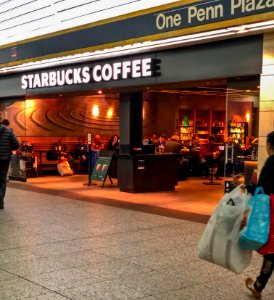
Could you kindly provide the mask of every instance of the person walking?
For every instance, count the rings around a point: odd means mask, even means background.
[[[267,152],[269,156],[264,165],[261,171],[257,185],[263,187],[265,194],[274,194],[274,130],[267,135],[266,146]],[[251,291],[252,295],[256,298],[261,298],[261,294],[267,283],[272,274],[274,267],[274,249],[272,254],[263,255],[263,262],[259,276],[257,277],[255,281],[250,277],[246,279],[246,287]]]
[[[18,140],[11,129],[1,123],[0,126],[0,209],[4,209],[4,200],[6,189],[6,185],[7,175],[11,158],[11,154],[13,150],[17,150],[18,149],[20,144]]]

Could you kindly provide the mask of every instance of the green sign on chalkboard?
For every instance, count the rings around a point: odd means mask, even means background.
[[[113,154],[113,152],[111,151],[104,151],[106,155],[102,156],[99,155],[99,156],[93,169],[90,177],[90,181],[92,180],[103,181],[103,183],[102,188],[104,185],[104,183],[108,174],[108,171],[112,160]],[[112,183],[111,177],[110,179],[111,183]]]

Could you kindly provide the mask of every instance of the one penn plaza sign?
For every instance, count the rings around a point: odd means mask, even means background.
[[[185,5],[159,12],[154,14],[155,18],[155,28],[159,31],[168,31],[192,27],[202,25],[239,18],[270,12],[273,12],[274,8],[274,0],[209,0],[207,1],[199,1],[195,3]]]
[[[156,76],[159,61],[151,58],[142,58],[123,61],[119,61],[111,63],[96,64],[91,66],[87,65],[71,68],[66,68],[42,72],[21,75],[21,89],[31,89],[51,87],[81,84],[86,84],[94,82],[106,82],[114,80],[121,80],[142,78]]]

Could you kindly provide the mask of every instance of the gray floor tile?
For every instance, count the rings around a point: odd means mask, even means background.
[[[0,269],[0,281],[11,280],[17,279],[17,277],[5,271]]]
[[[5,281],[0,281],[0,299],[2,300],[23,299],[30,297],[32,297],[44,294],[48,292],[47,290],[35,284],[25,280],[21,279],[17,279],[13,280]]]
[[[28,276],[27,279],[42,286],[47,288],[52,291],[59,291],[60,293],[64,290],[70,288],[75,288],[79,286],[91,284],[96,283],[102,281],[102,278],[91,274],[87,272],[82,268],[72,268],[69,269],[40,274],[35,276]]]
[[[146,297],[138,298],[138,300],[156,300],[158,299],[152,296],[144,296]]]
[[[29,234],[31,233],[23,235],[19,234],[16,236],[11,237],[4,239],[0,241],[0,250],[10,249],[35,245],[39,245],[41,244],[54,242],[57,240],[36,234]]]
[[[101,263],[100,263],[93,265],[92,265],[85,267],[85,270],[90,273],[103,278],[106,280],[113,280],[125,277],[132,275],[134,275],[150,271],[150,269],[142,267],[132,263],[120,260],[115,260],[107,262]]]
[[[184,281],[175,276],[174,275],[159,271],[153,271],[139,274],[134,276],[128,276],[123,278],[122,281],[124,284],[148,295],[156,294],[162,292],[175,290],[192,285],[194,284],[186,278]]]
[[[9,263],[7,264],[2,264],[1,269],[5,270],[15,275],[22,276],[22,277],[31,275],[44,273],[59,270],[65,269],[68,268],[61,263],[56,260],[51,258],[41,258],[39,259],[35,259]]]
[[[95,284],[91,285],[83,286],[73,289],[65,290],[63,294],[74,300],[128,300],[139,299],[145,296],[144,294],[132,288],[128,287],[124,285],[119,282],[102,282]]]
[[[14,249],[4,250],[0,251],[0,266],[4,264],[10,263],[18,261],[28,260],[35,259],[35,255],[32,254],[22,248],[16,248],[18,249]]]
[[[199,259],[191,249],[185,248],[177,249],[177,248],[169,251],[163,252],[156,252],[144,255],[136,256],[134,257],[124,258],[124,260],[143,266],[153,269],[158,270],[169,267],[173,266],[184,265],[190,262],[191,261],[196,262],[194,261],[199,261]]]
[[[135,246],[131,244],[125,244],[119,243],[121,244],[109,245],[108,247],[100,248],[96,249],[95,251],[101,254],[104,254],[109,256],[110,257],[118,259],[122,259],[124,258],[136,256],[143,255],[149,252],[149,250],[144,248],[144,247]]]
[[[157,237],[147,240],[145,240],[132,243],[130,244],[145,249],[146,249],[147,252],[153,252],[158,251],[163,252],[167,251],[180,247],[177,242],[175,238],[165,238]]]
[[[95,250],[99,248],[102,248],[120,244],[120,242],[108,238],[104,236],[95,236],[95,237],[80,239],[76,239],[69,242],[70,243],[82,249],[89,250]]]
[[[65,300],[70,299],[66,297],[53,292],[52,292],[42,295],[32,297],[28,298],[23,299],[25,300]]]
[[[166,300],[232,300],[232,298],[228,295],[224,294],[221,292],[210,287],[202,285],[195,285],[191,286],[181,289],[175,290],[168,292],[156,294],[153,296],[157,299]],[[238,296],[238,300],[243,298],[239,297]]]
[[[158,236],[154,234],[149,230],[144,229],[144,230],[131,231],[122,233],[118,233],[109,235],[107,235],[107,239],[108,238],[115,241],[125,243],[132,243],[145,240],[149,240]]]
[[[213,288],[221,293],[223,293],[231,297],[229,298],[234,300],[241,299],[250,299],[250,293],[246,287],[245,284],[245,280],[247,276],[244,274],[238,274],[240,275],[231,276],[227,278],[224,278],[209,282],[206,282],[205,285]]]
[[[72,253],[65,254],[60,256],[54,256],[53,258],[55,259],[66,268],[70,268],[75,267],[89,265],[91,268],[93,264],[97,264],[102,262],[106,262],[112,260],[112,258],[108,256],[94,252],[91,250],[83,250],[85,251],[80,251]]]
[[[55,255],[60,255],[79,251],[81,249],[66,242],[56,242],[54,243],[50,243],[28,247],[23,248],[37,257],[49,257]]]

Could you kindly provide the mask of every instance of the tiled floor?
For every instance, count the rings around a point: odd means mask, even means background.
[[[223,181],[217,181],[221,184],[212,186],[203,184],[204,182],[208,182],[208,179],[200,178],[190,178],[186,181],[180,181],[174,191],[164,192],[142,193],[129,193],[121,192],[117,186],[117,180],[113,179],[113,186],[107,178],[104,188],[101,182],[94,182],[89,186],[87,186],[88,180],[87,175],[75,175],[66,177],[56,176],[48,176],[33,178],[29,178],[27,183],[21,182],[11,182],[9,186],[18,188],[54,194],[63,195],[81,200],[91,201],[101,203],[119,205],[125,206],[127,203],[131,208],[134,206],[141,209],[144,205],[145,209],[152,208],[163,208],[169,210],[195,214],[205,216],[209,216],[216,205],[224,193],[224,186]]]
[[[195,222],[189,220],[188,215],[181,214],[174,217],[170,209],[164,216],[163,210],[167,209],[162,205],[171,199],[176,204],[183,196],[185,192],[180,192],[180,197],[174,197],[166,193],[157,194],[152,202],[163,206],[160,210],[152,211],[148,206],[141,206],[141,209],[134,208],[134,202],[142,203],[144,195],[127,195],[125,205],[119,205],[120,197],[114,197],[114,205],[110,205],[111,199],[106,190],[111,190],[110,195],[117,188],[111,187],[99,188],[95,186],[87,187],[82,182],[72,184],[76,177],[68,185],[68,179],[62,179],[64,192],[56,182],[57,178],[37,179],[27,183],[10,183],[7,192],[4,210],[0,212],[0,300],[18,299],[41,300],[84,299],[91,300],[95,299],[110,300],[122,299],[163,300],[197,300],[222,299],[226,300],[251,299],[244,285],[244,279],[249,275],[254,277],[260,268],[261,258],[258,254],[254,253],[251,264],[243,274],[237,275],[225,269],[201,260],[197,256],[197,242],[205,226],[199,207],[197,207],[198,214],[186,204],[192,199],[184,199],[189,212],[201,217]],[[263,299],[274,299],[274,277],[266,288]],[[81,193],[83,188],[93,198],[89,201],[87,195]],[[195,204],[199,203],[198,199],[194,200]],[[161,205],[160,197],[164,198]]]

